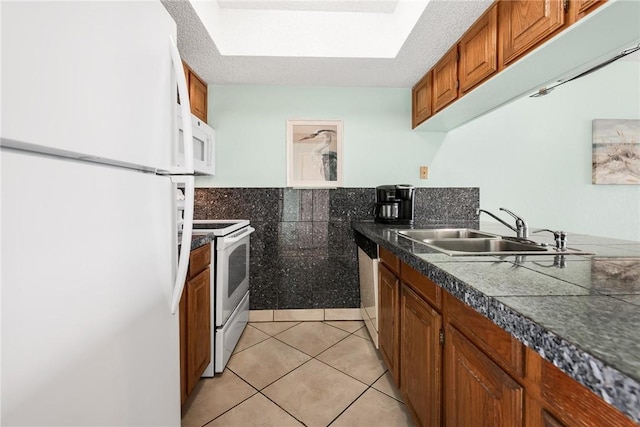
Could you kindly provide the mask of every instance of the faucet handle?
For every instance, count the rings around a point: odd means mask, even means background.
[[[528,238],[528,226],[526,221],[521,217],[517,215],[509,210],[505,208],[501,207],[500,210],[505,212],[512,216],[516,221],[516,225],[518,237],[524,238]]]
[[[548,229],[540,229],[533,232],[534,234],[542,232],[549,232],[553,234],[554,235],[554,239],[556,243],[556,248],[563,251],[567,249],[567,233],[563,231],[556,231]]]
[[[509,210],[505,208],[501,207],[500,210],[505,212],[512,216],[512,217],[518,221],[522,221],[521,222],[526,224],[526,221],[522,218]]]

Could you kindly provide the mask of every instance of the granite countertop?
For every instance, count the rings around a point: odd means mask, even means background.
[[[568,255],[561,259],[552,255],[517,257],[470,256],[452,257],[400,236],[394,231],[411,227],[379,224],[368,222],[352,222],[352,228],[388,250],[438,284],[447,291],[488,318],[635,421],[640,423],[640,242],[568,233],[568,247],[592,252],[596,255]],[[508,236],[515,235],[512,231],[497,223],[416,224],[412,228],[466,227]],[[553,244],[550,233],[530,234],[531,240]]]
[[[193,235],[191,241],[190,252],[206,244],[211,242],[215,237],[212,233],[204,235]],[[178,239],[178,253],[181,249],[181,237],[179,234]]]

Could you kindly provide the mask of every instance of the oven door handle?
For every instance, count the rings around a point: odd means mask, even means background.
[[[245,228],[244,228],[240,234],[236,235],[231,234],[234,237],[224,237],[219,239],[224,247],[226,247],[235,243],[239,241],[253,233],[255,230],[253,227],[249,226]]]

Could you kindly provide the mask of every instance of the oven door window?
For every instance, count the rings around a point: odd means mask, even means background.
[[[227,298],[231,297],[239,286],[244,282],[247,277],[248,268],[247,267],[247,250],[248,252],[247,244],[242,244],[237,246],[229,256],[228,281]]]

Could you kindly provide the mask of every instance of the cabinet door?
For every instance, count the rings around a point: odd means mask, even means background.
[[[461,40],[459,44],[460,58],[459,62],[460,88],[463,93],[468,91],[472,88],[497,71],[497,5],[494,5],[486,14],[481,17]]]
[[[497,426],[507,427],[523,425],[523,388],[508,375],[496,364],[455,328],[447,323],[445,337],[445,375],[444,379],[445,421],[446,426],[466,427]]]
[[[379,348],[384,361],[387,365],[397,386],[399,386],[399,285],[399,281],[394,274],[390,271],[382,264],[379,264]]]
[[[500,30],[502,46],[502,64],[506,65],[530,50],[543,41],[564,25],[565,21],[565,8],[563,0],[509,0],[500,2]]]
[[[412,128],[416,127],[432,115],[432,73],[430,70],[412,90]]]
[[[433,107],[434,113],[440,110],[457,98],[458,92],[458,53],[456,45],[437,63],[433,70]]]
[[[526,427],[568,427],[559,420],[546,408],[538,400],[531,397],[529,392],[526,401]]]
[[[189,93],[192,113],[206,123],[207,121],[207,85],[193,73],[191,71],[189,81]]]
[[[405,401],[420,426],[440,426],[441,412],[441,352],[440,336],[442,321],[442,316],[407,286],[403,284],[401,298],[401,334],[400,338],[401,354],[400,360],[401,374],[401,386]]]
[[[606,0],[573,0],[572,22],[577,21],[593,11],[606,2]]]
[[[207,268],[195,277],[187,282],[187,289],[186,293],[187,299],[186,307],[187,315],[187,394],[191,391],[201,376],[204,370],[211,361],[211,326],[210,303],[210,269]]]

